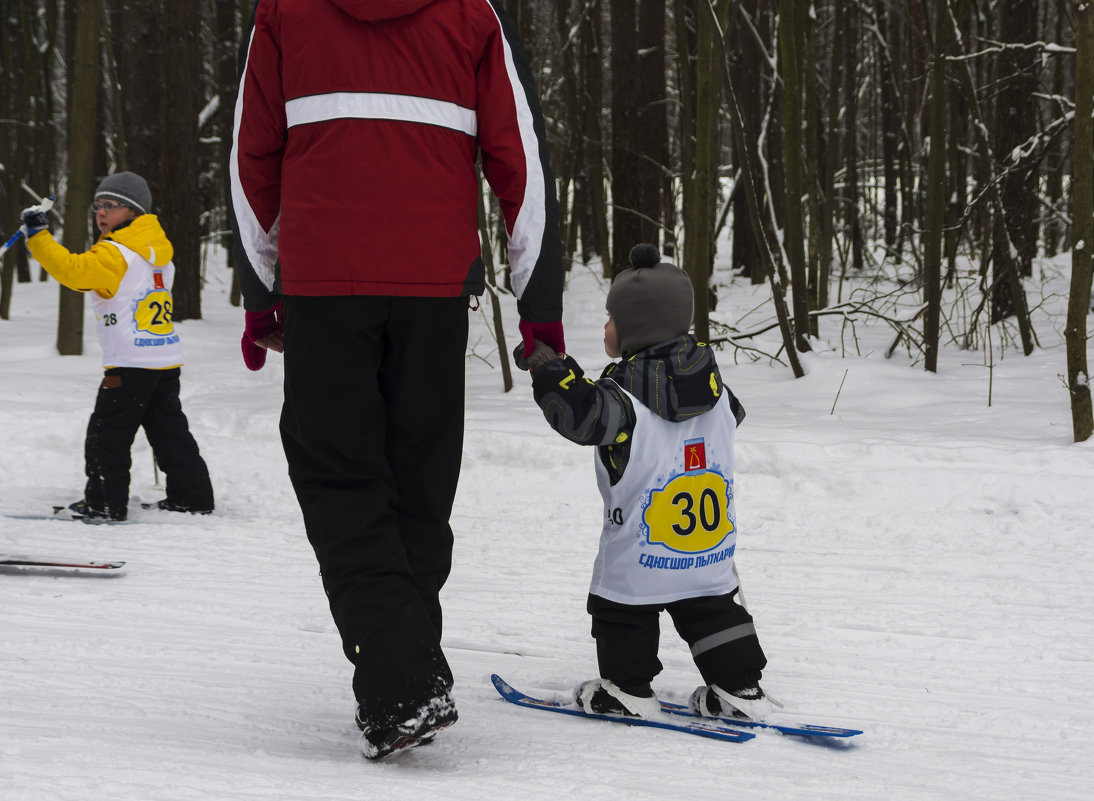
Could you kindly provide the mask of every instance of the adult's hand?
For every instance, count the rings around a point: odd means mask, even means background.
[[[532,323],[521,320],[518,325],[518,329],[522,336],[523,342],[523,358],[526,360],[531,357],[537,340],[547,345],[560,357],[565,356],[565,347],[563,325],[561,321],[542,323]]]
[[[241,342],[241,348],[244,362],[248,369],[255,371],[260,370],[265,365],[267,349],[283,353],[283,335],[281,309],[281,303],[279,302],[269,309],[259,312],[245,312],[245,329]]]

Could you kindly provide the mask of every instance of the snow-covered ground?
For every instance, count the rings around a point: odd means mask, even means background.
[[[127,560],[128,573],[115,579],[0,574],[0,797],[6,801],[135,801],[351,799],[1080,799],[1094,787],[1094,443],[1072,444],[1060,325],[1046,316],[1064,304],[1050,296],[1036,318],[1042,348],[1027,358],[996,345],[990,374],[983,351],[944,350],[937,376],[910,365],[906,351],[884,360],[891,331],[859,328],[861,355],[840,358],[848,339],[830,317],[821,323],[826,350],[805,357],[809,376],[796,381],[788,368],[721,355],[724,377],[749,411],[738,437],[738,567],[770,663],[764,684],[800,720],[863,728],[853,744],[833,747],[766,733],[742,745],[525,711],[502,702],[488,681],[492,671],[533,693],[561,695],[597,671],[584,603],[602,515],[590,454],[551,432],[531,399],[526,375],[505,395],[485,313],[475,316],[469,350],[465,465],[453,521],[457,539],[453,574],[445,590],[445,644],[456,675],[460,721],[433,744],[383,764],[364,761],[357,747],[349,679],[286,472],[277,431],[283,369],[278,356],[256,375],[244,369],[239,353],[242,313],[228,304],[224,269],[210,266],[202,321],[183,322],[183,405],[214,478],[218,512],[197,518],[133,509],[129,525],[108,527],[0,517],[0,553]],[[11,320],[0,325],[0,514],[41,513],[82,494],[82,441],[101,370],[90,310],[83,357],[54,354],[57,287],[51,284],[16,285]],[[603,284],[578,266],[570,278],[565,319],[569,349],[594,374],[602,367]],[[686,649],[665,620],[658,693],[679,702],[700,682]],[[159,499],[149,448],[141,435],[134,451],[133,502]],[[768,294],[739,280],[722,291],[721,319],[733,323]],[[1066,292],[1066,259],[1047,267],[1049,291]],[[516,312],[505,302],[507,329],[515,334]]]

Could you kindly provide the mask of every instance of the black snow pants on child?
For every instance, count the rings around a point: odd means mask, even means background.
[[[754,685],[760,678],[767,661],[758,639],[752,617],[737,601],[737,590],[727,595],[697,597],[664,604],[632,605],[616,603],[595,595],[588,596],[587,610],[592,617],[592,635],[596,640],[600,676],[610,680],[626,692],[642,696],[663,667],[658,657],[660,611],[667,610],[680,636],[690,647],[693,659],[706,684],[717,684],[727,692]]]
[[[166,499],[175,506],[197,512],[210,511],[214,508],[213,492],[207,467],[191,434],[179,399],[180,369],[109,368],[105,372],[88,426],[85,444],[85,468],[87,479],[84,498],[90,509],[102,512],[115,519],[125,519],[129,495],[131,459],[130,450],[138,429],[143,427],[159,467],[166,475]]]

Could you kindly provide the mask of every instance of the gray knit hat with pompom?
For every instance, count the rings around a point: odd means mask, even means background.
[[[614,280],[607,296],[606,307],[614,322],[620,349],[624,355],[631,355],[651,345],[687,334],[692,324],[694,301],[692,284],[686,273],[673,264],[661,261],[661,254],[653,244],[640,244],[631,249],[630,256],[631,267],[620,272]]]

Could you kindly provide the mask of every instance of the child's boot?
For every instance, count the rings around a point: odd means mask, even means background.
[[[706,717],[740,718],[761,721],[771,714],[773,707],[772,703],[757,682],[751,685],[728,692],[715,684],[698,687],[692,694],[688,703],[689,709],[696,714]]]
[[[660,703],[653,691],[648,686],[644,688],[630,688],[633,692],[627,692],[611,681],[603,678],[583,682],[575,691],[575,703],[587,713],[618,715],[632,717],[649,718],[660,712]]]

